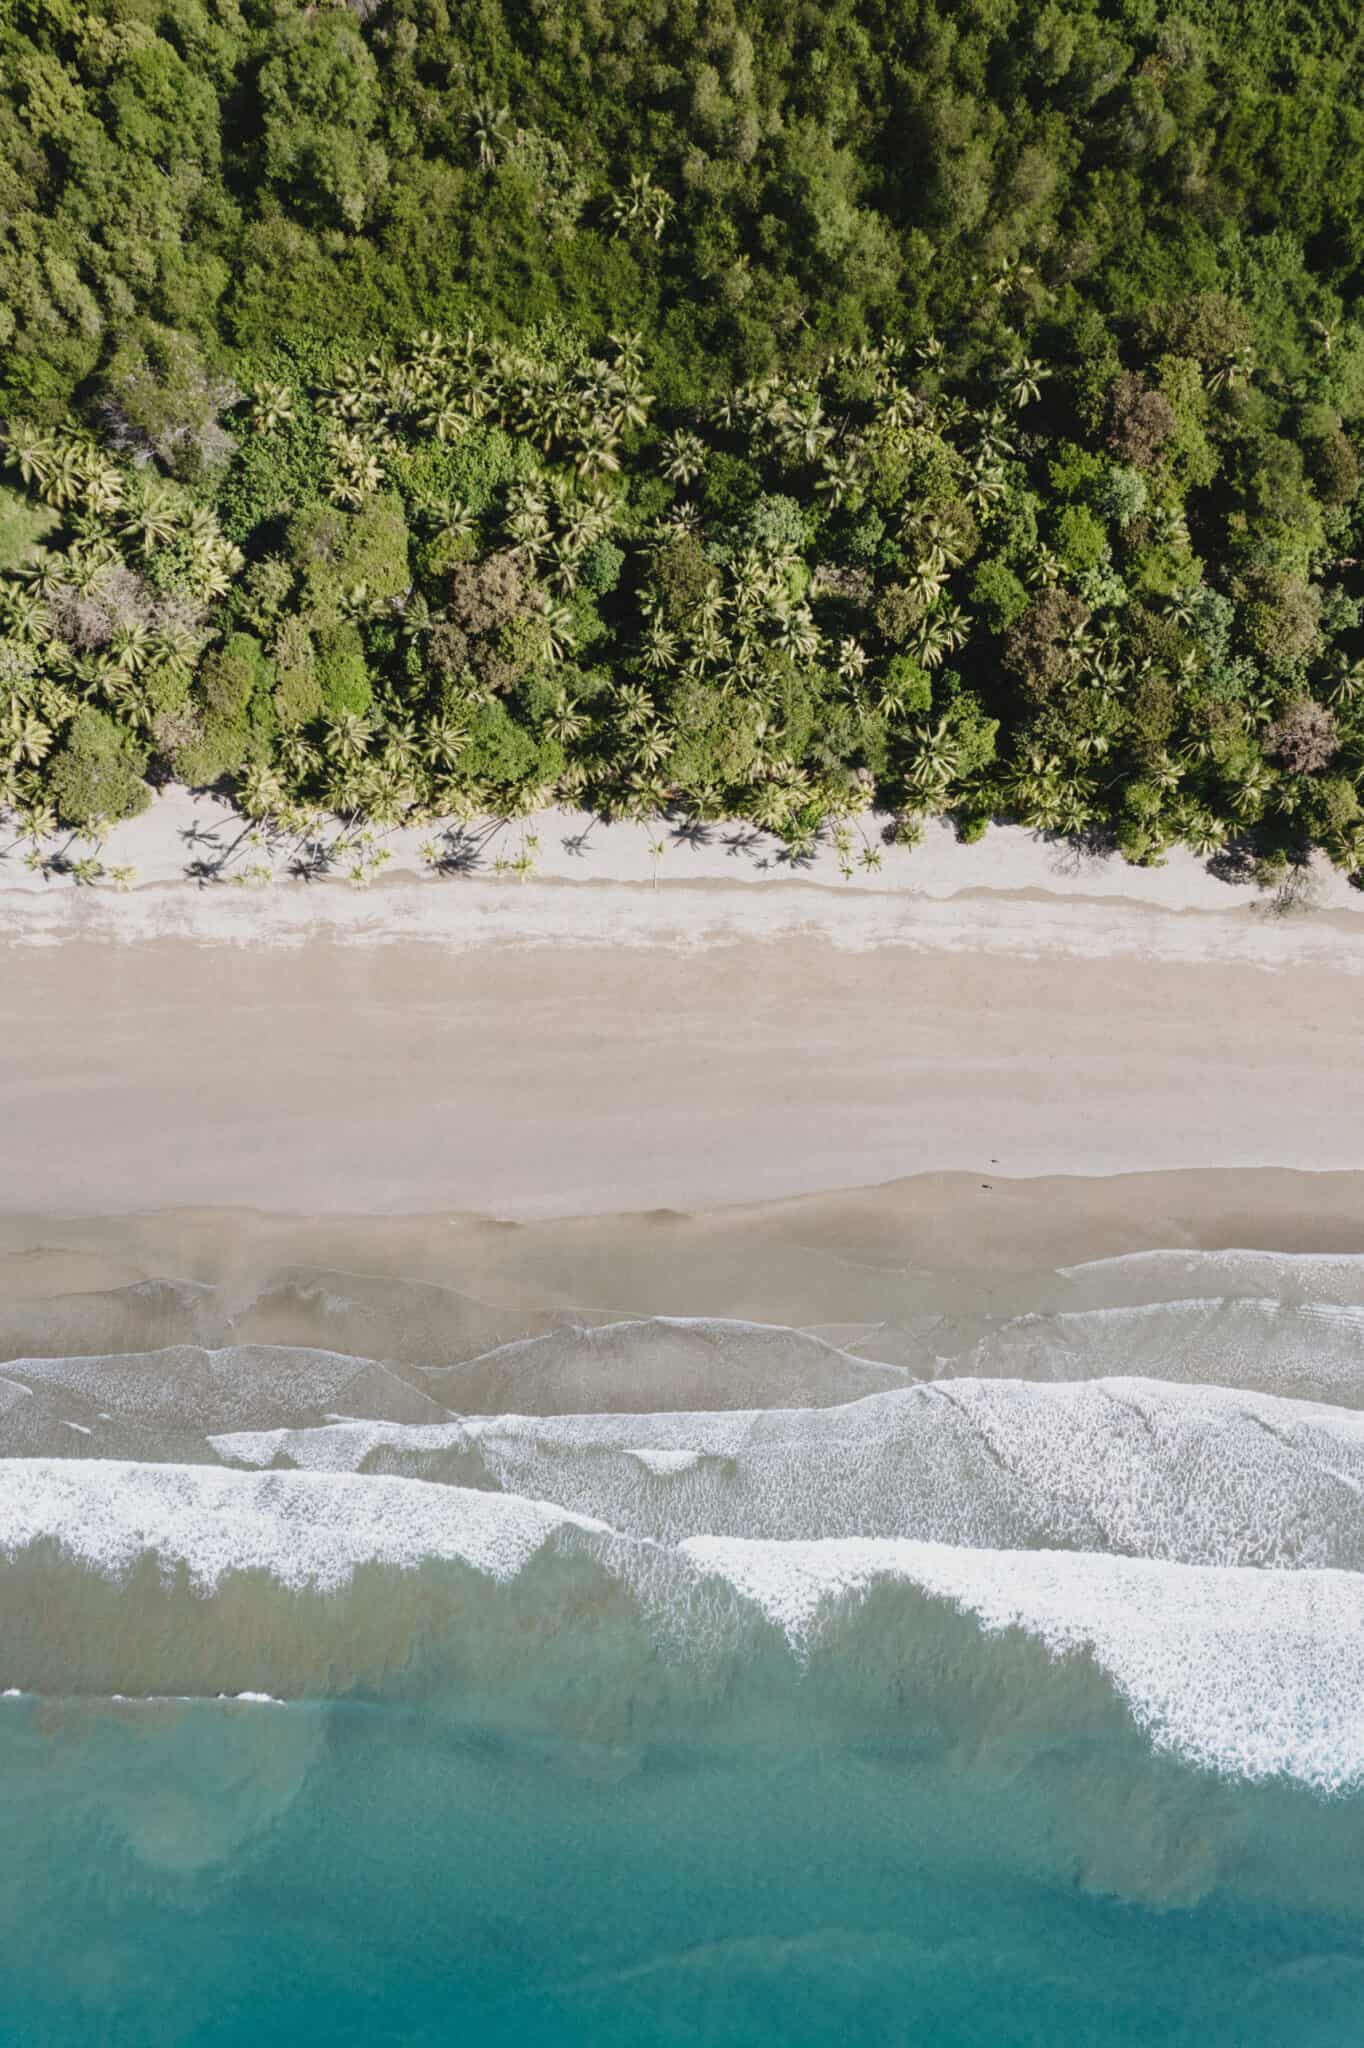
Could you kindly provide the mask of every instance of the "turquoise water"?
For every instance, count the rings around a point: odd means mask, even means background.
[[[893,1366],[773,1326],[629,1321],[414,1363],[272,1344],[13,1359],[0,1374],[0,2040],[5,2048],[479,2043],[479,2047],[1112,2048],[1346,2048],[1364,2031],[1364,1266],[1184,1259],[1056,1278],[1054,1308],[970,1324],[902,1327]],[[329,1281],[325,1314],[349,1312]]]
[[[1364,1953],[1358,1921],[1286,1904],[1323,1887],[1313,1856],[1360,1846],[1357,1809],[1205,1785],[1178,1771],[1127,1787],[1128,1823],[1167,1864],[1157,1873],[1133,1844],[1115,1846],[1141,1880],[1180,1884],[1165,1826],[1172,1807],[1226,1841],[1239,1795],[1260,1903],[1212,1894],[1195,1905],[1137,1904],[1103,1894],[1069,1856],[1049,1879],[1019,1874],[1048,1845],[1014,1836],[1036,1828],[1049,1779],[1073,1797],[1103,1760],[1035,1756],[1018,1781],[985,1770],[973,1795],[939,1759],[830,1743],[648,1748],[614,1755],[451,1728],[415,1712],[360,1707],[66,1706],[7,1701],[0,1727],[7,1814],[3,2039],[17,2044],[515,2042],[554,2044],[679,2043],[1083,2043],[1336,2044],[1358,2039]],[[974,1806],[968,1843],[952,1823]]]

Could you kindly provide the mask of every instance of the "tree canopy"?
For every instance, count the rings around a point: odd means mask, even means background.
[[[256,811],[319,803],[385,818],[571,796],[605,808],[744,815],[799,842],[826,819],[878,801],[903,837],[938,811],[972,834],[996,816],[1105,839],[1143,861],[1178,839],[1211,856],[1282,859],[1318,844],[1353,872],[1363,865],[1364,671],[1358,442],[1364,371],[1356,282],[1364,224],[1359,37],[1341,9],[1120,0],[717,0],[473,0],[297,8],[260,0],[16,0],[0,30],[0,414],[0,803],[76,825],[127,814],[149,774],[231,786]]]

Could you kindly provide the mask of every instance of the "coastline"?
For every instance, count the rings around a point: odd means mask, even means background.
[[[0,1355],[40,1354],[16,1336],[33,1319],[87,1325],[99,1341],[70,1349],[123,1348],[123,1336],[167,1312],[156,1291],[169,1282],[189,1303],[195,1334],[168,1325],[157,1341],[319,1343],[339,1287],[384,1336],[396,1301],[406,1322],[484,1345],[511,1342],[566,1317],[696,1316],[816,1329],[879,1356],[854,1333],[897,1322],[907,1308],[936,1315],[1205,1298],[1213,1254],[1222,1294],[1252,1301],[1266,1290],[1268,1264],[1302,1263],[1302,1293],[1345,1303],[1364,1299],[1364,1173],[1309,1173],[1257,1168],[994,1181],[987,1192],[974,1174],[940,1174],[749,1205],[546,1218],[515,1224],[474,1213],[288,1213],[256,1207],[147,1207],[121,1214],[39,1212],[10,1203],[0,1213]]]

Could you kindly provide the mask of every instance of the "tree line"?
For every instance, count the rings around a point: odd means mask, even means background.
[[[158,776],[229,788],[260,818],[321,807],[378,820],[528,809],[554,796],[617,813],[744,817],[801,847],[825,824],[876,804],[902,840],[940,813],[974,836],[995,816],[1112,844],[1142,862],[1180,841],[1216,859],[1283,863],[1318,845],[1352,873],[1364,865],[1358,424],[1364,405],[1364,329],[1356,317],[1359,58],[1343,12],[1145,4],[682,4],[292,7],[167,0],[81,11],[66,0],[22,0],[5,21],[0,282],[5,479],[0,488],[0,801],[32,831],[126,816]]]

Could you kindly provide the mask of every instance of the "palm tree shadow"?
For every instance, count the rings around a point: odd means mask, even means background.
[[[725,835],[722,843],[731,858],[742,855],[754,857],[757,865],[764,866],[770,864],[765,860],[757,861],[756,857],[764,851],[764,835],[758,829],[740,828]]]
[[[289,865],[288,872],[291,878],[307,882],[324,879],[333,873],[336,862],[336,849],[331,843],[320,840],[309,840],[302,845]]]
[[[1110,829],[1095,824],[1078,832],[1043,831],[1039,836],[1051,852],[1050,867],[1053,873],[1066,876],[1077,876],[1087,868],[1104,865],[1116,853],[1116,841]]]
[[[429,865],[434,873],[444,876],[469,876],[477,873],[484,867],[484,849],[490,834],[478,835],[462,825],[446,829],[440,836],[436,858]]]
[[[700,820],[685,819],[670,826],[670,837],[673,844],[690,847],[694,850],[703,850],[713,843],[713,831],[710,825]]]

